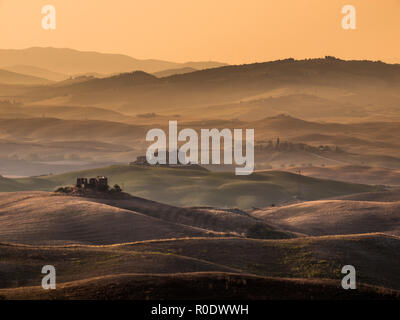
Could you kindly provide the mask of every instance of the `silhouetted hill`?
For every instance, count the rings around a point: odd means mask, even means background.
[[[67,74],[72,74],[94,72],[109,74],[138,70],[142,70],[148,72],[153,72],[180,67],[181,64],[172,62],[152,59],[143,60],[135,59],[126,55],[118,54],[107,54],[95,52],[86,52],[64,48],[49,48],[34,47],[21,50],[4,49],[0,50],[0,67],[19,65],[28,65]],[[189,63],[181,66],[184,67],[189,67],[193,65],[205,67],[212,67],[223,64],[212,62],[203,62],[199,63]]]
[[[0,83],[14,85],[42,85],[52,83],[50,80],[33,76],[29,75],[22,74],[5,70],[0,70]]]
[[[193,72],[199,70],[197,69],[196,69],[188,67],[184,67],[184,68],[173,69],[169,69],[153,73],[156,77],[161,78],[170,76],[178,74],[183,74]]]
[[[32,76],[47,79],[53,81],[60,81],[65,79],[69,77],[68,76],[64,74],[41,68],[33,66],[27,65],[14,65],[12,66],[5,67],[2,69],[9,71]]]
[[[68,95],[71,102],[88,104],[111,103],[123,106],[123,110],[132,112],[137,108],[142,108],[145,104],[147,108],[160,109],[205,105],[218,104],[246,99],[256,99],[263,95],[269,97],[273,95],[273,90],[291,90],[296,87],[301,88],[308,87],[310,91],[327,90],[340,90],[340,99],[345,99],[346,95],[343,91],[353,90],[353,105],[361,101],[365,102],[364,91],[369,88],[382,87],[382,90],[389,91],[388,99],[394,94],[394,90],[400,85],[400,66],[370,61],[347,61],[329,58],[325,59],[295,60],[291,59],[269,62],[244,65],[226,66],[170,76],[144,83],[133,78],[129,80],[129,76],[124,76],[90,80],[86,83],[47,90],[36,91],[32,98],[38,100],[53,97]],[[124,86],[119,88],[117,94],[114,89],[119,85],[122,77]],[[304,95],[305,103],[309,100],[308,95]],[[102,92],[98,93],[97,88],[105,88]],[[322,101],[315,98],[318,106]],[[214,107],[214,112],[219,109]]]

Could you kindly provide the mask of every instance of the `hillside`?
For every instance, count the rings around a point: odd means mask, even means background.
[[[144,141],[147,131],[154,127],[168,130],[166,126],[171,117],[160,113],[141,113],[134,116],[104,108],[61,105],[31,105],[2,101],[0,105],[0,174],[6,176],[27,176],[60,173],[123,163],[129,163],[135,160],[137,156],[144,154],[149,143]],[[171,118],[179,120],[178,129],[191,128],[197,131],[207,128],[255,128],[255,168],[259,171],[272,169],[290,171],[302,170],[302,174],[330,180],[341,180],[348,182],[383,185],[396,185],[396,170],[400,169],[400,146],[396,138],[400,131],[399,122],[376,122],[343,124],[337,123],[308,121],[285,115],[280,115],[249,122],[234,120],[180,121],[178,116]],[[231,167],[211,166],[207,169],[221,171],[233,171]],[[360,170],[365,174],[360,175],[354,174]],[[281,145],[275,146],[279,137]],[[321,137],[313,141],[312,137]]]
[[[334,167],[299,167],[287,169],[288,171],[293,172],[299,171],[300,169],[303,175],[324,179],[338,180],[355,183],[367,184],[400,186],[400,170],[362,166],[336,166]]]
[[[111,185],[118,184],[127,192],[133,195],[164,203],[181,206],[204,206],[237,208],[263,207],[279,203],[291,202],[299,200],[313,200],[349,194],[379,190],[379,188],[371,186],[345,183],[336,181],[322,180],[279,171],[256,172],[249,176],[238,177],[234,173],[226,172],[210,172],[200,167],[194,168],[177,168],[124,165],[120,165],[55,175],[16,179],[11,181],[25,190],[36,190],[53,191],[57,186],[74,185],[77,177],[108,176]],[[14,191],[12,183],[8,191]]]
[[[173,287],[182,292],[187,285],[194,285],[193,280],[198,276],[190,273],[207,272],[205,278],[199,282],[195,281],[197,288],[209,287],[216,277],[231,288],[236,286],[224,276],[215,273],[235,273],[238,278],[247,279],[242,292],[253,292],[253,285],[264,290],[257,289],[253,295],[241,296],[244,298],[259,297],[256,292],[272,292],[264,289],[275,287],[274,297],[280,296],[286,299],[292,295],[285,289],[292,284],[299,284],[294,294],[304,299],[313,296],[306,289],[308,284],[322,285],[324,289],[317,292],[315,298],[321,298],[332,293],[326,288],[340,286],[341,275],[340,270],[350,259],[357,268],[358,290],[348,295],[353,298],[364,291],[364,284],[396,289],[400,289],[400,279],[397,271],[399,267],[399,238],[386,236],[381,234],[303,238],[284,240],[262,240],[230,238],[192,238],[143,241],[118,245],[100,246],[75,245],[51,247],[45,247],[0,244],[0,252],[2,256],[0,279],[0,296],[10,298],[33,296],[40,297],[36,293],[37,289],[29,287],[40,284],[40,273],[31,271],[39,269],[44,264],[51,264],[57,266],[58,276],[58,290],[52,293],[59,294],[58,298],[91,298],[95,293],[91,290],[100,291],[107,286],[108,295],[121,298],[134,297],[131,293],[127,294],[129,278],[140,280],[144,289],[138,292],[147,292],[149,299],[158,299],[160,293],[155,287],[161,290],[163,282],[159,278],[176,279],[182,276],[191,280],[187,283],[175,282]],[[119,281],[120,277],[125,279],[123,293]],[[147,278],[158,279],[151,282],[142,282]],[[267,277],[269,283],[264,282],[260,277]],[[16,272],[14,267],[16,262],[20,266]],[[281,283],[284,287],[276,286],[272,283]],[[380,288],[380,293],[391,290]],[[225,298],[229,293],[221,291]],[[202,297],[193,294],[193,298]],[[342,294],[348,291],[340,290]],[[272,298],[267,294],[266,299]]]
[[[204,273],[191,273],[167,275],[150,275],[128,274],[95,278],[75,282],[65,283],[58,287],[56,292],[47,292],[38,287],[29,287],[13,289],[0,290],[0,297],[10,300],[40,299],[51,300],[86,300],[163,300],[167,295],[170,300],[219,300],[222,298],[238,301],[249,300],[307,300],[312,299],[329,300],[397,300],[400,296],[400,292],[376,287],[363,285],[359,287],[356,293],[351,294],[343,289],[334,281],[317,281],[302,279],[291,280],[287,279],[279,279],[229,273]],[[141,289],[147,288],[146,293]],[[186,293],[190,291],[190,297]]]
[[[335,197],[335,199],[340,200],[367,201],[384,202],[396,202],[400,200],[400,189],[396,188],[391,188],[387,190],[383,191],[373,192],[369,192],[357,194],[347,195],[345,196]]]
[[[188,67],[184,67],[184,68],[173,69],[169,69],[161,71],[152,74],[159,78],[167,77],[170,76],[178,74],[190,73],[191,72],[197,71],[197,69],[192,68]]]
[[[111,244],[145,240],[184,237],[225,235],[232,236],[246,236],[271,239],[292,238],[297,235],[270,226],[265,223],[237,210],[224,210],[175,207],[136,197],[123,193],[114,195],[105,193],[81,195],[69,195],[61,193],[33,192],[0,193],[0,242],[4,242],[32,244],[57,244],[72,243],[95,244]],[[47,203],[44,210],[42,203]]]
[[[0,69],[0,83],[10,85],[46,85],[51,83],[53,82],[47,79],[34,76],[28,75],[23,74],[9,71]]]
[[[270,116],[272,113],[295,110],[289,106],[294,103],[306,111],[300,116],[313,117],[343,118],[349,115],[357,118],[363,118],[387,111],[387,115],[396,113],[394,108],[398,101],[396,93],[400,84],[400,66],[380,62],[364,61],[348,61],[337,59],[328,58],[324,59],[295,60],[291,59],[243,65],[227,66],[174,75],[149,82],[144,85],[131,79],[116,95],[114,89],[118,83],[118,78],[91,79],[85,83],[55,87],[51,90],[39,89],[29,93],[30,99],[36,101],[68,95],[68,104],[82,103],[93,105],[102,105],[113,104],[121,111],[134,113],[144,105],[152,111],[186,109],[181,111],[189,115],[193,108],[203,110],[199,114],[207,115],[206,110],[224,118],[232,117],[232,103],[235,109],[242,109],[239,115],[247,118],[250,113]],[[247,102],[268,99],[267,103],[253,104]],[[318,115],[321,105],[327,105],[327,111]],[[104,87],[105,82],[109,88],[98,93],[98,88]],[[119,72],[126,72],[145,69],[131,68]],[[373,87],[380,90],[370,91]],[[353,111],[349,114],[349,105]],[[380,103],[379,108],[374,105]]]
[[[179,225],[148,216],[129,210],[125,210],[89,201],[75,197],[56,196],[46,193],[2,193],[0,197],[1,208],[0,227],[0,241],[31,244],[36,243],[44,244],[71,243],[107,244],[143,240],[157,238],[169,238],[189,236],[202,236],[207,235],[209,231],[182,225]],[[43,203],[47,204],[43,208]]]
[[[400,202],[384,202],[364,201],[342,200],[321,200],[319,201],[312,201],[295,204],[273,208],[267,208],[252,212],[252,216],[262,219],[272,225],[288,230],[314,236],[379,232],[385,232],[391,234],[400,234]]]
[[[148,72],[155,72],[178,67],[181,64],[167,61],[149,59],[145,60],[135,59],[126,55],[118,54],[109,54],[94,52],[86,52],[64,48],[49,48],[35,47],[21,50],[8,50],[4,49],[0,50],[0,67],[19,65],[27,65],[50,70],[54,72],[68,74],[88,73],[93,72],[109,74],[114,73],[126,72],[136,70],[142,70]],[[212,62],[202,62],[194,65],[204,66],[203,68],[209,66],[223,65],[222,63]],[[189,63],[189,66],[194,63]]]
[[[269,223],[277,224],[272,219],[266,224],[237,209],[226,210],[207,208],[179,208],[127,195],[96,197],[72,196],[43,192],[0,193],[0,253],[2,260],[0,267],[0,297],[11,299],[31,298],[38,299],[48,298],[67,299],[85,299],[106,297],[100,293],[107,289],[107,296],[114,299],[141,298],[158,299],[171,284],[177,291],[168,291],[177,296],[189,288],[196,288],[191,298],[200,298],[209,293],[210,285],[219,295],[249,299],[261,298],[268,299],[280,297],[285,298],[308,299],[315,294],[318,299],[397,298],[398,293],[388,289],[400,290],[400,277],[397,271],[400,266],[400,237],[379,233],[367,233],[372,225],[375,230],[389,230],[388,225],[395,227],[397,208],[376,212],[377,204],[395,206],[399,203],[370,203],[372,211],[362,214],[357,209],[343,215],[340,207],[329,206],[316,213],[315,207],[304,211],[299,219],[295,217],[296,231],[320,230],[320,234],[329,235],[337,227],[344,231],[365,232],[364,234],[335,235],[314,237],[297,237],[292,233],[272,227]],[[36,288],[42,276],[37,270],[46,263],[56,266],[58,290],[50,293]],[[350,262],[357,267],[358,291],[350,294],[340,289],[341,267]],[[267,231],[265,239],[254,239],[259,235],[249,231],[256,225]],[[145,297],[137,293],[138,282],[145,293]],[[260,294],[260,287],[262,292],[271,292],[267,288],[274,288],[274,295]],[[310,227],[310,214],[319,227]],[[285,223],[286,231],[295,229],[290,223]],[[337,217],[335,221],[324,218],[324,214]],[[287,214],[280,212],[279,217],[286,221]],[[265,219],[265,215],[254,212],[254,216]],[[235,289],[229,293],[222,287]],[[345,223],[354,229],[345,229]]]
[[[5,70],[22,74],[46,79],[52,81],[61,81],[67,79],[68,77],[67,75],[60,73],[33,66],[27,65],[12,65],[14,66],[9,66],[2,68]]]
[[[248,273],[266,276],[290,278],[341,279],[342,275],[340,271],[342,266],[346,265],[350,260],[358,269],[358,280],[362,283],[367,283],[400,290],[400,277],[397,271],[400,266],[399,253],[400,238],[381,234],[361,234],[359,235],[311,237],[302,237],[293,239],[271,240],[209,238],[205,239],[182,239],[136,243],[121,245],[121,249],[137,252],[145,252],[149,250],[165,253],[169,252],[218,264],[237,269],[244,273]],[[381,270],[378,274],[375,270]]]
[[[29,106],[23,105],[12,105],[12,106],[0,103],[0,118],[5,119],[16,119],[23,118],[21,119],[44,118],[55,118],[67,120],[81,120],[85,119],[98,120],[102,120],[106,119],[110,121],[123,122],[127,122],[130,118],[133,123],[135,119],[126,115],[108,109],[92,107],[69,106],[55,105],[33,105]]]
[[[146,129],[138,125],[133,125],[103,120],[63,120],[55,118],[50,118],[37,117],[26,119],[0,119],[0,128],[2,128],[1,137],[5,139],[19,140],[23,140],[28,137],[35,140],[49,140],[50,137],[52,141],[69,140],[75,141],[78,140],[98,140],[104,142],[115,141],[134,140],[145,136]]]
[[[193,207],[183,208],[168,205],[125,194],[123,198],[112,199],[105,197],[90,197],[90,193],[87,197],[91,201],[106,204],[111,206],[141,213],[167,221],[184,225],[187,225],[217,232],[222,232],[249,237],[265,239],[274,239],[293,238],[298,235],[286,231],[271,227],[262,221],[251,216],[247,212],[236,209],[223,209],[208,207]]]

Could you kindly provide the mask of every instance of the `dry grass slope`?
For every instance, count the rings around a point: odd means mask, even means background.
[[[400,186],[400,170],[384,168],[361,166],[351,166],[323,167],[299,167],[288,169],[288,171],[295,172],[300,169],[303,175],[310,176],[322,179],[338,180],[347,182],[364,184],[387,185]]]
[[[45,291],[39,287],[34,287],[0,290],[0,297],[13,300],[32,299],[60,300],[65,299],[71,300],[75,299],[126,300],[161,300],[167,297],[171,300],[190,300],[219,299],[242,300],[255,299],[259,300],[306,299],[363,300],[400,299],[400,292],[377,287],[362,285],[355,291],[350,292],[342,289],[337,281],[297,279],[280,279],[230,273],[188,273],[184,274],[144,275],[134,274],[127,274],[95,278],[62,284],[55,291]]]
[[[286,230],[314,236],[379,232],[386,232],[392,234],[400,234],[400,202],[385,202],[363,201],[341,200],[323,200],[319,201],[313,201],[272,208],[267,208],[252,212],[252,216],[262,219],[268,223]]]
[[[19,193],[6,193],[0,194],[0,241],[31,244],[54,244],[75,243],[98,244],[109,244],[133,241],[154,239],[216,235],[210,231],[170,222],[129,210],[126,210],[77,197],[59,196],[52,193],[40,192],[23,192]]]
[[[40,269],[44,264],[56,265],[59,284],[93,278],[130,273],[139,273],[143,275],[196,272],[230,272],[278,278],[296,278],[320,280],[330,279],[339,284],[343,275],[340,272],[342,266],[351,263],[357,267],[357,282],[400,290],[400,276],[398,272],[400,265],[400,238],[379,234],[316,237],[279,240],[262,240],[238,238],[214,238],[206,237],[141,241],[132,243],[101,246],[73,245],[54,247],[44,246],[0,245],[0,253],[2,260],[0,267],[0,288],[14,288],[40,285],[41,277]]]

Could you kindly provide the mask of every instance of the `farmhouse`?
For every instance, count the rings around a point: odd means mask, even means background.
[[[81,177],[77,179],[76,183],[76,187],[80,189],[86,189],[105,190],[109,188],[108,183],[108,178],[103,176],[98,176],[95,178],[89,178],[91,179]]]
[[[164,149],[166,159],[165,164],[161,163],[157,163],[157,165],[164,166],[162,165],[169,166],[181,166],[185,165],[186,161],[186,153],[184,153],[180,151],[175,151],[178,155],[178,160],[176,164],[171,164],[169,160],[169,152],[165,150]],[[148,161],[146,156],[142,155],[137,157],[136,161],[130,163],[130,165],[150,165],[149,161]],[[159,152],[155,150],[154,157],[158,157],[159,156]]]

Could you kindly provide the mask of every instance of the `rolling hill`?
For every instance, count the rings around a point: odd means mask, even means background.
[[[23,118],[21,119],[38,118],[55,118],[67,120],[81,120],[85,119],[96,120],[102,120],[106,119],[110,121],[123,122],[134,121],[134,118],[108,109],[92,107],[69,106],[55,105],[33,105],[29,106],[21,105],[12,105],[12,106],[0,103],[0,119],[16,119]]]
[[[98,140],[102,142],[117,141],[125,141],[130,140],[131,142],[139,138],[145,137],[146,128],[141,126],[103,120],[67,120],[52,118],[35,117],[26,119],[0,119],[0,127],[2,130],[0,134],[2,138],[23,141],[27,138],[35,141],[42,140],[46,140],[61,141],[70,140],[74,141],[78,140]]]
[[[0,69],[0,83],[10,85],[46,85],[51,83],[53,82],[47,79],[29,75],[27,75]]]
[[[37,77],[45,79],[52,81],[61,81],[67,79],[68,77],[67,75],[60,73],[33,66],[27,65],[15,65],[11,66],[5,67],[2,69],[9,71],[18,73],[31,76]]]
[[[121,245],[119,249],[130,250],[137,252],[145,252],[151,250],[164,253],[171,253],[219,264],[238,270],[242,273],[248,273],[265,276],[284,278],[342,279],[341,267],[350,263],[358,269],[357,276],[359,282],[400,290],[400,277],[397,271],[400,266],[399,253],[400,238],[382,234],[360,234],[358,235],[310,237],[303,237],[291,239],[275,240],[235,239],[231,238],[181,239],[134,243]]]
[[[400,200],[400,189],[396,188],[391,188],[387,190],[383,191],[373,192],[369,192],[357,194],[347,195],[345,196],[335,197],[336,200],[344,200],[363,201],[384,202],[396,202]]]
[[[236,207],[240,208],[263,207],[274,204],[290,202],[301,200],[314,200],[349,194],[379,190],[379,188],[371,186],[345,183],[336,181],[322,180],[279,171],[256,172],[249,176],[238,177],[234,173],[226,172],[211,172],[201,167],[177,168],[141,166],[133,165],[121,165],[61,174],[10,180],[10,187],[8,191],[15,191],[14,187],[15,183],[24,190],[36,190],[53,191],[57,186],[74,185],[78,176],[89,177],[103,175],[109,177],[111,185],[118,184],[127,192],[134,195],[156,201],[181,206],[206,206],[232,208]]]
[[[242,115],[247,117],[250,113],[268,116],[280,109],[296,111],[290,106],[293,102],[304,107],[304,113],[300,116],[325,117],[331,118],[335,116],[348,115],[350,105],[353,115],[360,114],[357,118],[375,115],[385,110],[391,114],[396,112],[394,108],[398,103],[397,91],[400,84],[400,66],[380,62],[366,61],[348,61],[329,58],[323,59],[295,60],[291,59],[243,65],[225,66],[182,74],[177,74],[162,78],[156,78],[143,84],[132,77],[120,88],[121,81],[117,76],[101,79],[92,79],[82,83],[54,87],[50,90],[46,89],[38,89],[29,93],[29,100],[38,101],[68,95],[68,104],[105,105],[113,104],[120,111],[134,113],[144,105],[153,112],[161,110],[178,110],[184,108],[189,115],[194,108],[209,112],[212,110],[227,119],[232,116],[232,106],[237,109],[246,105],[247,110]],[[257,100],[267,99],[266,103],[257,104],[246,103],[253,100]],[[328,105],[326,114],[320,112],[321,105]],[[144,68],[130,68],[120,72],[144,70]],[[115,94],[115,87],[119,87],[118,95]],[[379,90],[370,91],[374,88],[379,88]]]
[[[43,192],[0,193],[0,253],[2,260],[0,267],[0,297],[8,299],[89,299],[106,297],[101,292],[107,291],[107,297],[116,299],[139,298],[156,299],[165,294],[168,286],[173,285],[175,289],[169,292],[177,297],[190,288],[197,288],[190,298],[199,299],[212,290],[226,297],[239,297],[244,299],[271,298],[321,299],[398,298],[398,292],[392,290],[400,290],[399,262],[400,237],[380,233],[369,233],[371,225],[377,230],[388,231],[388,225],[396,226],[396,208],[376,214],[377,202],[372,202],[372,212],[361,214],[356,210],[344,215],[340,207],[330,205],[332,213],[323,208],[315,214],[315,207],[304,211],[297,221],[296,231],[315,230],[308,221],[309,216],[316,217],[321,236],[305,237],[290,233],[295,229],[289,222],[281,229],[271,226],[278,223],[273,219],[263,224],[264,213],[254,212],[250,215],[237,209],[226,210],[210,208],[179,208],[123,194],[109,195],[90,194],[86,197]],[[35,287],[41,282],[40,268],[45,264],[55,265],[57,269],[57,291],[46,292]],[[350,293],[340,289],[341,267],[350,263],[357,268],[358,291]],[[258,235],[248,232],[256,225],[267,230],[266,239],[255,239]],[[330,235],[336,227],[352,232],[360,231],[364,234]],[[266,288],[274,288],[274,295],[258,293],[267,292]],[[286,221],[287,214],[281,212],[278,217]],[[144,295],[135,293],[139,284]],[[378,204],[395,206],[399,203],[382,203]],[[345,222],[354,229],[345,229]],[[332,222],[332,216],[338,217]]]
[[[338,284],[337,281],[297,279],[293,280],[251,276],[231,273],[222,273],[200,272],[198,273],[191,273],[167,275],[149,275],[127,274],[94,278],[75,282],[64,283],[59,286],[56,292],[47,292],[39,287],[28,287],[12,289],[0,289],[0,298],[11,300],[24,300],[28,299],[37,300],[98,300],[161,300],[167,296],[171,300],[218,300],[222,298],[236,301],[257,300],[311,300],[328,300],[399,300],[400,292],[367,285],[361,285],[355,294],[344,291]],[[145,293],[142,289],[147,288]],[[186,293],[191,292],[189,297]]]
[[[301,238],[285,240],[262,240],[231,238],[192,238],[143,241],[132,243],[102,246],[75,245],[61,246],[33,246],[0,244],[2,259],[0,278],[0,296],[10,299],[26,297],[33,298],[88,299],[105,297],[99,293],[107,289],[108,296],[122,299],[130,297],[156,299],[165,294],[164,287],[171,284],[179,292],[187,292],[187,286],[217,290],[219,286],[214,280],[219,279],[224,285],[225,289],[220,292],[225,297],[231,297],[225,288],[238,288],[228,291],[237,296],[246,299],[261,297],[268,299],[293,297],[323,299],[323,298],[354,299],[366,289],[365,284],[381,287],[371,289],[385,295],[386,300],[391,294],[397,293],[383,287],[400,290],[400,279],[398,274],[399,260],[399,238],[378,234]],[[50,293],[34,288],[41,280],[40,269],[45,263],[57,266],[58,276],[57,290]],[[337,290],[340,286],[341,277],[340,268],[350,261],[357,267],[358,291]],[[199,291],[190,298],[197,299],[203,296]],[[141,290],[135,290],[137,281],[141,284]],[[260,291],[274,294],[260,296]],[[181,278],[186,278],[185,283],[175,281]],[[319,290],[310,292],[315,285]],[[134,295],[135,291],[145,295]],[[276,288],[271,291],[265,288]]]
[[[230,272],[235,271],[230,268],[187,257],[159,252],[136,252],[119,250],[112,247],[97,246],[55,247],[41,247],[0,244],[0,251],[4,259],[1,266],[0,283],[0,288],[14,288],[22,286],[35,286],[42,276],[33,270],[40,269],[44,263],[51,263],[57,267],[59,283],[110,275],[136,272],[142,274],[151,273],[197,272],[206,271],[221,271]],[[17,263],[17,270],[14,269]]]
[[[336,166],[334,167],[299,167],[287,169],[289,171],[294,172],[301,170],[303,175],[324,179],[330,179],[350,182],[354,183],[371,184],[376,184],[399,186],[400,184],[400,171],[398,170],[385,168],[361,166]]]
[[[286,230],[315,236],[324,235],[353,234],[360,233],[383,232],[400,235],[400,202],[385,202],[363,201],[341,200],[321,200],[319,201],[312,201],[295,204],[273,208],[268,208],[252,212],[252,216],[262,219],[270,224]]]
[[[170,76],[178,74],[190,73],[191,72],[197,71],[197,69],[192,68],[188,67],[184,67],[184,68],[173,69],[169,69],[161,71],[152,74],[159,78],[167,77]]]
[[[163,220],[131,210],[126,210],[76,197],[58,196],[51,193],[32,193],[0,193],[0,241],[30,244],[84,243],[89,244],[106,244],[162,238],[170,238],[190,236],[205,236],[209,234],[216,235],[212,231]],[[43,208],[43,203],[47,204]]]
[[[95,52],[86,52],[64,48],[50,48],[33,47],[28,49],[18,50],[4,49],[0,50],[0,67],[4,67],[16,65],[28,65],[39,68],[46,69],[59,73],[68,74],[88,73],[93,72],[109,74],[125,72],[136,70],[142,70],[148,72],[155,72],[167,69],[176,68],[181,64],[159,60],[140,60],[121,54],[107,54]],[[202,66],[203,68],[219,66],[224,64],[216,62],[200,62],[198,63],[191,63],[183,66],[188,67],[192,65],[198,66]]]
[[[295,234],[271,227],[261,220],[256,219],[245,213],[238,210],[219,210],[208,208],[180,208],[124,194],[112,195],[100,193],[76,196],[61,193],[37,192],[0,193],[0,242],[6,242],[32,244],[56,244],[73,243],[96,244],[111,244],[144,240],[200,236],[247,236],[272,239],[293,238]],[[43,203],[46,203],[46,209],[43,209]]]
[[[132,116],[104,108],[61,105],[30,105],[6,102],[0,102],[0,174],[16,176],[39,175],[65,172],[114,164],[131,162],[138,156],[144,154],[149,143],[145,141],[146,132],[153,128],[167,129],[168,119],[181,119],[176,115],[149,113],[143,113]],[[353,123],[347,124],[305,121],[286,115],[279,115],[251,122],[231,120],[179,121],[179,129],[192,128],[197,131],[207,128],[251,128],[255,130],[256,148],[255,152],[256,170],[285,170],[292,171],[300,167],[305,175],[314,172],[316,177],[340,180],[341,176],[344,181],[384,185],[396,184],[395,171],[400,168],[400,148],[396,137],[400,132],[399,122]],[[335,174],[329,167],[344,167],[350,165],[355,168],[368,166],[372,168],[363,175],[356,176],[348,170]],[[309,141],[307,137],[321,135],[332,138],[332,140]],[[209,170],[233,171],[232,168],[211,166]],[[345,132],[350,144],[343,142],[338,132]],[[280,148],[266,148],[267,144],[275,144],[280,137]],[[21,172],[18,174],[17,161],[37,162],[19,166]],[[64,161],[74,159],[80,162],[71,164]],[[393,176],[389,176],[389,169],[379,168],[392,168]],[[79,148],[70,147],[74,144],[80,143]],[[107,147],[97,147],[105,143]]]
[[[0,173],[4,175],[31,175],[23,178],[0,177],[0,299],[48,298],[65,299],[160,299],[166,297],[193,298],[272,299],[332,299],[399,298],[400,282],[400,191],[391,187],[398,185],[400,164],[400,115],[399,110],[400,66],[370,61],[346,61],[334,58],[298,60],[292,59],[236,66],[225,66],[212,62],[177,63],[154,60],[137,60],[127,56],[49,48],[32,48],[24,50],[0,50],[0,68],[10,68],[0,75],[0,154]],[[150,128],[166,128],[169,119],[179,120],[179,128],[250,128],[255,129],[256,171],[251,176],[238,176],[221,168],[195,166],[179,167],[126,165],[146,150],[145,135]],[[76,191],[54,190],[61,186],[74,185],[77,177],[103,176],[108,176],[110,187],[117,183],[125,192]],[[58,291],[45,292],[39,288],[41,278],[40,269],[45,264],[56,265]],[[340,289],[341,267],[349,264],[356,266],[358,291],[350,292]],[[53,84],[34,77],[54,78],[77,73],[82,75]],[[2,74],[11,81],[2,83]]]

